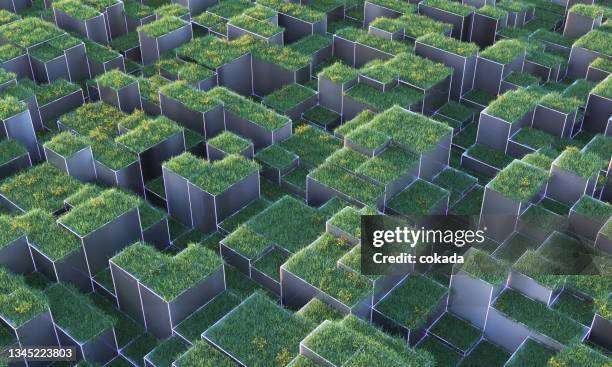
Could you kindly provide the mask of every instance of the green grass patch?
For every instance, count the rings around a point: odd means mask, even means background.
[[[176,331],[181,335],[194,343],[199,340],[201,340],[201,334],[229,312],[241,302],[240,298],[230,291],[224,291],[195,312],[176,327]]]
[[[313,90],[299,84],[293,83],[275,91],[263,98],[262,103],[281,113],[285,113],[287,112],[301,103],[307,100],[316,94]]]

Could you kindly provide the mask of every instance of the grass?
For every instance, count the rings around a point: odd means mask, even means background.
[[[205,341],[200,340],[194,342],[190,348],[178,358],[175,364],[178,367],[232,367],[234,364],[231,359],[220,352]]]
[[[58,1],[53,4],[53,8],[60,10],[64,13],[78,20],[84,21],[95,17],[101,15],[98,11],[92,7],[88,6],[81,2],[77,0],[61,0],[63,1]]]
[[[387,62],[387,65],[399,75],[399,80],[407,82],[420,89],[427,90],[436,85],[451,75],[452,69],[442,64],[434,62],[426,58],[407,53],[403,53],[398,55],[394,58]]]
[[[272,9],[260,5],[256,5],[245,10],[243,14],[247,16],[251,17],[260,21],[266,21],[276,16],[277,16],[277,12]]]
[[[329,219],[329,224],[341,230],[357,239],[361,239],[361,217],[363,212],[352,207],[344,207],[341,211],[337,213]]]
[[[239,226],[261,212],[271,204],[268,201],[262,198],[253,201],[235,213],[231,216],[227,218],[220,224],[220,228],[221,228],[227,232],[230,233],[237,229]]]
[[[296,161],[298,157],[294,154],[275,144],[261,150],[256,154],[255,158],[259,161],[269,166],[277,169],[282,170],[286,168]]]
[[[541,189],[548,179],[548,175],[546,171],[518,160],[515,160],[499,172],[493,180],[489,183],[489,187],[506,197],[514,201],[521,202],[527,201],[534,197]]]
[[[383,196],[383,190],[379,187],[351,174],[339,167],[327,163],[321,165],[310,173],[309,176],[324,185],[339,191],[352,198],[357,200],[362,203],[368,205],[375,205],[376,201]]]
[[[184,81],[177,81],[161,86],[159,89],[159,93],[179,101],[189,108],[199,112],[205,113],[220,105],[220,102],[212,96],[204,92],[190,86]]]
[[[292,71],[296,71],[309,65],[310,60],[307,56],[291,49],[273,44],[267,44],[262,46],[258,47],[253,50],[253,56],[278,66],[286,70]]]
[[[0,29],[0,34],[8,41],[20,47],[25,48],[47,41],[64,33],[63,31],[51,24],[39,18],[29,17],[1,26]]]
[[[97,77],[96,81],[100,86],[112,89],[116,91],[120,90],[126,87],[135,82],[136,82],[136,78],[130,75],[124,73],[117,69],[113,69]]]
[[[431,150],[443,139],[449,136],[452,132],[452,128],[421,115],[406,111],[396,106],[373,118],[371,124],[372,128],[391,137],[394,142],[417,154],[422,154]]]
[[[209,329],[207,334],[214,342],[246,364],[253,367],[284,366],[290,362],[298,352],[298,344],[310,331],[311,325],[281,308],[260,293],[255,293],[244,302],[225,318],[223,322]]]
[[[474,344],[478,342],[481,336],[482,332],[475,327],[470,323],[450,313],[446,313],[430,328],[431,332],[447,341],[452,345],[457,347],[461,350],[466,351],[470,349]]]
[[[447,289],[439,284],[428,278],[419,276],[409,276],[406,280],[397,287],[387,296],[375,306],[377,310],[401,325],[408,329],[416,329],[424,327],[429,317],[431,317],[436,310],[436,306],[447,293]]]
[[[292,137],[280,142],[280,146],[289,151],[294,153],[300,157],[300,162],[309,166],[319,166],[329,156],[335,151],[341,148],[341,142],[322,130],[307,124],[298,124],[294,126]]]
[[[176,327],[176,331],[182,336],[193,342],[195,342],[201,339],[201,334],[229,312],[241,302],[240,298],[230,291],[224,291],[218,295],[183,321]]]
[[[602,223],[612,216],[612,207],[609,203],[598,200],[590,196],[584,195],[574,204],[572,209],[577,213]]]
[[[17,239],[23,236],[23,233],[17,228],[12,225],[10,217],[4,215],[0,215],[0,249],[10,244]]]
[[[87,139],[80,136],[75,135],[69,132],[63,132],[56,135],[50,140],[44,144],[44,147],[50,149],[65,158],[69,158],[73,156],[73,155],[91,145],[90,144]]]
[[[454,367],[458,364],[462,357],[458,353],[436,338],[432,336],[426,336],[423,341],[418,344],[418,349],[429,353],[432,355],[435,362],[435,366],[440,367]]]
[[[442,0],[427,0],[422,4],[435,8],[445,10],[452,13],[463,16],[468,16],[474,12],[474,8],[470,6],[465,5],[461,5],[450,1]]]
[[[1,12],[0,10],[0,25],[2,25],[7,24],[16,20],[21,19],[21,17],[16,14],[4,9],[3,8]]]
[[[319,325],[326,320],[334,321],[342,319],[344,316],[342,313],[318,299],[314,297],[295,314],[304,318],[309,321],[313,324]]]
[[[249,259],[254,259],[261,255],[261,254],[273,244],[271,242],[248,227],[243,225],[238,228],[223,240],[224,245],[243,256]]]
[[[316,23],[322,21],[325,17],[325,12],[320,9],[316,9],[311,6],[302,6],[295,3],[288,3],[283,1],[273,0],[266,0],[264,1],[259,1],[258,3],[264,6],[269,7],[281,13],[297,18],[306,22],[312,23]]]
[[[561,94],[552,92],[546,95],[540,100],[539,104],[546,107],[565,113],[570,113],[577,110],[582,104],[579,100],[562,96]]]
[[[606,78],[592,89],[591,93],[596,95],[610,99],[612,99],[612,78]]]
[[[13,59],[24,54],[24,51],[17,47],[13,45],[9,44],[5,44],[5,45],[0,46],[0,62],[5,62]]]
[[[416,7],[412,4],[403,2],[398,0],[371,0],[373,1],[368,0],[368,2],[389,9],[394,10],[402,14],[413,13],[416,11]]]
[[[482,366],[495,367],[503,367],[510,355],[508,352],[501,348],[483,339],[470,353],[467,357],[463,359],[459,365],[459,367],[478,367]]]
[[[529,112],[534,109],[539,100],[539,95],[527,89],[519,89],[506,92],[489,104],[485,111],[490,115],[501,119],[511,124],[517,122]]]
[[[158,16],[156,17],[162,18],[167,16],[180,17],[189,14],[189,9],[185,7],[175,3],[166,4],[159,7],[154,10],[154,13]]]
[[[138,366],[144,366],[144,357],[155,348],[161,342],[151,334],[147,333],[141,335],[133,341],[122,350],[122,355],[127,358],[131,361],[130,365],[136,364]]]
[[[296,83],[292,83],[282,88],[277,90],[263,98],[262,103],[267,106],[281,113],[286,113],[301,103],[306,101],[316,94],[316,92],[309,88]]]
[[[593,61],[590,66],[607,72],[609,73],[612,72],[612,63],[609,59],[601,57],[599,57]]]
[[[601,168],[605,170],[607,166],[606,162],[612,155],[612,138],[603,136],[602,134],[597,134],[584,148],[584,152],[593,153],[599,157],[603,164]]]
[[[584,325],[590,325],[593,320],[594,312],[594,306],[593,302],[586,299],[580,299],[566,291],[561,293],[553,306],[555,310],[562,313]]]
[[[423,94],[413,88],[401,84],[388,90],[383,93],[381,93],[379,89],[363,84],[358,84],[349,90],[346,94],[357,101],[371,107],[373,109],[380,111],[390,108],[396,105],[407,107],[423,99]]]
[[[559,215],[547,209],[543,205],[539,204],[530,206],[520,217],[521,221],[527,224],[537,226],[544,230],[551,232],[554,230],[562,230],[566,224],[566,217],[562,215]]]
[[[161,342],[157,347],[156,347],[147,355],[147,359],[151,361],[155,366],[164,367],[170,367],[175,360],[179,357],[188,349],[188,345],[181,339],[177,337],[171,337]]]
[[[449,101],[440,108],[437,113],[453,119],[457,121],[462,122],[470,121],[474,118],[475,110],[454,101]]]
[[[27,110],[27,106],[23,101],[19,101],[15,98],[11,96],[7,96],[7,97],[0,99],[0,120],[6,120],[18,114]]]
[[[242,14],[246,10],[254,5],[248,1],[242,0],[229,0],[227,1],[223,1],[216,5],[209,8],[208,12],[215,14],[227,19]]]
[[[317,77],[329,80],[337,84],[344,84],[351,81],[355,80],[358,76],[358,71],[345,64],[341,62],[336,62],[321,71]]]
[[[280,266],[287,260],[289,256],[283,251],[277,249],[273,249],[259,259],[253,264],[253,267],[267,275],[271,278],[280,283]]]
[[[418,164],[419,158],[415,155],[396,146],[391,146],[381,153],[361,165],[356,169],[356,173],[363,175],[385,185],[393,183],[408,172],[414,169]]]
[[[350,248],[345,240],[325,233],[316,240],[294,255],[284,265],[288,271],[341,302],[349,307],[355,306],[372,288],[372,284],[367,278],[356,273],[337,266],[337,262]]]
[[[244,119],[252,122],[258,125],[268,131],[273,131],[283,127],[289,122],[288,118],[273,111],[260,104],[241,96],[222,87],[217,87],[210,92],[210,96],[223,102],[224,109]]]
[[[135,208],[138,204],[137,200],[133,197],[127,194],[114,189],[110,189],[96,197],[88,200],[70,211],[59,219],[59,223],[63,224],[74,231],[81,236],[84,237],[114,220],[121,215]]]
[[[473,89],[463,95],[463,98],[467,99],[467,100],[475,102],[481,105],[486,106],[491,102],[496,99],[496,96],[495,96],[483,91],[475,89]]]
[[[49,305],[53,316],[54,322],[78,341],[83,342],[89,341],[99,336],[103,333],[111,329],[114,325],[113,320],[94,305],[89,298],[82,294],[74,287],[69,284],[54,284],[45,289],[45,293],[49,301]]]
[[[8,271],[0,267],[0,314],[10,327],[17,329],[31,320],[42,314],[48,310],[48,302],[45,296],[39,291],[29,288],[25,283],[23,278]]]
[[[53,166],[47,163],[45,163],[31,168],[16,175],[6,179],[0,184],[0,192],[7,198],[23,209],[27,211],[38,208],[44,211],[51,213],[63,208],[64,199],[77,191],[80,185],[75,179],[64,174]]]
[[[30,51],[30,56],[35,59],[43,63],[46,63],[59,57],[64,55],[63,51],[53,47],[48,44],[44,44],[35,48]]]
[[[249,220],[246,224],[247,228],[257,233],[263,237],[268,241],[276,244],[293,253],[305,247],[317,238],[320,233],[324,231],[324,226],[325,220],[316,210],[289,196],[285,196],[270,206],[260,214]]]
[[[595,5],[579,4],[575,4],[569,9],[569,13],[577,14],[586,17],[594,19],[604,15],[604,10],[601,6]]]
[[[220,257],[205,247],[194,244],[189,244],[187,248],[173,257],[166,255],[162,262],[163,266],[154,268],[149,272],[140,280],[154,291],[167,302],[175,300],[180,294],[196,285],[222,266],[222,261]]]
[[[525,50],[525,45],[521,42],[517,40],[502,40],[497,42],[493,45],[486,48],[484,51],[480,52],[479,56],[483,58],[497,62],[501,64],[507,64],[511,62],[520,56],[524,54]]]
[[[479,186],[471,190],[453,206],[449,209],[449,213],[455,215],[459,215],[474,216],[480,214],[482,199],[484,194],[484,190]]]
[[[5,164],[18,157],[25,155],[27,151],[24,146],[15,140],[9,139],[0,140],[0,166]]]
[[[231,18],[230,19],[228,24],[230,24],[261,36],[266,37],[271,37],[279,33],[283,32],[284,28],[276,26],[264,20],[258,20],[254,18],[247,15],[239,15]]]
[[[375,115],[375,113],[369,110],[362,111],[356,116],[351,120],[346,122],[340,126],[338,126],[335,130],[336,133],[343,136],[347,136],[349,133],[370,122]]]
[[[592,153],[586,153],[581,151],[574,147],[567,147],[554,162],[554,165],[559,168],[573,173],[586,180],[591,179],[599,170],[599,168],[603,165],[598,156]]]
[[[512,319],[524,324],[529,328],[542,333],[564,344],[568,344],[582,335],[582,326],[556,311],[549,309],[543,304],[525,297],[516,291],[508,289],[496,300],[493,307],[504,313]]]
[[[507,14],[505,10],[495,7],[489,5],[485,5],[485,6],[480,8],[475,11],[475,13],[482,15],[499,20],[504,18]]]
[[[403,27],[405,35],[409,37],[416,38],[432,33],[436,33],[441,34],[446,33],[452,30],[452,26],[450,24],[437,21],[425,16],[414,14],[405,14],[397,19]]]
[[[191,59],[203,66],[213,69],[215,69],[241,56],[250,51],[252,44],[247,43],[243,46],[244,41],[255,42],[251,37],[243,37],[239,40],[233,41],[225,41],[213,36],[204,36],[206,37],[197,38],[177,48],[177,55]]]
[[[339,114],[335,112],[320,105],[317,105],[304,112],[302,117],[307,120],[318,124],[324,126],[331,124],[339,120],[340,116]]]
[[[581,79],[577,80],[564,90],[562,94],[564,97],[573,98],[580,100],[584,104],[582,105],[586,104],[590,91],[595,87],[595,83],[586,80]]]
[[[464,57],[469,57],[475,55],[479,51],[479,47],[475,43],[470,43],[462,42],[450,37],[444,35],[440,33],[430,33],[417,38],[416,41],[453,53]]]
[[[467,251],[469,251],[464,257],[464,262],[461,266],[461,270],[474,277],[496,286],[502,285],[506,281],[509,265],[502,260],[498,260],[490,256],[484,251],[474,248]]]
[[[299,52],[305,55],[311,55],[316,52],[332,44],[332,38],[328,36],[324,36],[319,34],[314,34],[303,38],[287,46],[295,51]]]
[[[533,85],[539,85],[541,79],[531,74],[522,72],[512,72],[503,80],[505,81],[521,87],[526,88]]]
[[[609,363],[609,359],[593,349],[584,344],[576,343],[562,350],[556,355],[551,358],[547,366],[552,367],[588,366],[604,366]]]
[[[517,261],[513,266],[514,270],[531,278],[545,287],[554,290],[559,289],[563,284],[565,280],[562,267],[555,263],[547,259],[537,252],[528,249]]]
[[[587,49],[604,54],[610,54],[610,48],[608,40],[609,33],[595,29],[586,34],[578,39],[573,45],[573,47],[579,47]]]
[[[239,154],[243,151],[253,145],[249,140],[245,139],[234,133],[227,131],[223,131],[222,133],[208,140],[207,144],[211,146],[228,154]]]
[[[367,161],[369,157],[352,149],[348,147],[346,147],[337,151],[330,156],[326,161],[333,164],[345,169],[355,174],[356,169],[361,165]]]
[[[173,16],[166,16],[157,20],[138,27],[136,31],[141,32],[150,38],[157,38],[176,30],[187,25],[188,23],[181,19]]]

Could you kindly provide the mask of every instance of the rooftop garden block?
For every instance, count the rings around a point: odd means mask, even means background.
[[[364,163],[357,168],[356,172],[385,185],[392,183],[411,170],[415,168],[418,164],[418,157],[400,148],[392,146],[388,148],[380,154]]]
[[[293,136],[279,144],[284,148],[294,153],[300,157],[300,161],[313,166],[317,166],[322,163],[330,155],[336,150],[341,148],[341,142],[335,139],[329,134],[308,124],[303,124],[294,127]]]
[[[133,197],[119,191],[111,189],[73,209],[71,211],[60,218],[59,222],[70,228],[80,235],[85,236],[121,215],[136,207],[138,203]]]
[[[118,134],[117,127],[117,122],[121,120],[125,115],[117,109],[111,106],[101,102],[85,104],[75,110],[61,116],[59,120],[64,125],[76,131],[82,135],[89,135],[92,137],[98,137],[103,136],[107,138],[112,138]]]
[[[243,14],[245,15],[261,21],[266,21],[271,18],[277,16],[277,12],[274,10],[264,6],[256,5],[256,6],[246,9]]]
[[[7,10],[3,9],[0,13],[0,25],[2,25],[13,22],[14,21],[20,19],[20,16]]]
[[[96,307],[90,299],[81,293],[75,288],[67,284],[55,284],[45,289],[45,293],[49,300],[49,304],[55,322],[77,340],[81,342],[86,342],[98,336],[113,327],[113,320],[107,315]]]
[[[97,77],[96,80],[100,86],[109,88],[115,90],[119,90],[135,82],[136,82],[136,78],[132,76],[122,72],[117,69],[113,69]]]
[[[475,13],[499,20],[504,18],[507,14],[505,10],[495,7],[488,5],[484,5],[486,6],[476,9]]]
[[[87,55],[90,58],[101,63],[105,63],[109,61],[113,60],[119,57],[120,55],[119,53],[114,51],[107,47],[101,45],[95,42],[87,40],[83,40],[86,47]]]
[[[137,31],[142,33],[151,38],[157,38],[169,33],[182,27],[189,24],[185,21],[179,18],[172,16],[166,16],[155,21],[138,27]]]
[[[281,27],[276,26],[264,20],[258,20],[254,18],[247,15],[240,15],[230,18],[229,24],[230,24],[243,29],[265,37],[270,37],[283,31],[284,29]]]
[[[251,2],[243,0],[227,0],[229,1],[224,1],[210,8],[206,11],[218,15],[224,18],[228,19],[232,17],[243,13],[247,9],[253,6]]]
[[[304,306],[296,313],[315,324],[319,324],[326,320],[334,321],[342,319],[344,315],[330,306],[315,297]]]
[[[304,338],[311,329],[311,325],[304,320],[294,316],[278,306],[261,293],[255,293],[226,317],[222,323],[216,325],[207,331],[206,336],[246,364],[255,367],[277,365],[287,365],[297,353],[300,340]]]
[[[565,278],[563,275],[563,269],[560,265],[553,262],[536,252],[532,250],[527,250],[515,263],[512,268],[517,271],[531,278],[546,287],[554,290],[563,285]]]
[[[32,289],[27,286],[22,278],[9,272],[8,270],[0,269],[0,279],[3,286],[0,290],[0,314],[12,327],[16,329],[36,317],[48,310],[48,303],[43,293]]]
[[[354,307],[371,289],[371,283],[364,277],[337,266],[336,262],[351,248],[344,239],[325,233],[310,245],[302,249],[288,260],[284,265],[285,269],[338,300],[348,307]]]
[[[138,279],[143,279],[149,276],[167,260],[164,255],[152,246],[145,243],[137,242],[125,248],[118,254],[111,259],[113,263],[125,270]]]
[[[490,188],[513,200],[523,202],[532,198],[539,192],[548,179],[548,175],[546,171],[528,164],[521,161],[516,160],[499,172],[497,176],[490,182]]]
[[[612,206],[608,203],[601,201],[589,196],[583,195],[576,203],[573,207],[574,211],[587,217],[595,219],[601,222],[605,221],[612,216]]]
[[[541,82],[540,78],[531,74],[523,72],[513,72],[507,76],[504,80],[505,81],[521,87],[526,88],[533,85],[537,85]]]
[[[447,293],[447,289],[434,281],[422,276],[409,276],[402,284],[397,287],[386,297],[381,302],[376,305],[376,309],[405,327],[409,329],[414,329],[424,327],[429,317],[433,315],[436,310],[436,306]]]
[[[443,34],[452,30],[452,25],[450,24],[437,21],[425,16],[414,14],[403,14],[398,20],[403,26],[405,35],[413,38],[417,38],[432,33]]]
[[[17,47],[11,44],[7,44],[0,46],[0,62],[5,62],[13,59],[19,56],[24,54],[24,51]]]
[[[449,101],[438,110],[437,113],[461,122],[468,122],[472,120],[474,116],[475,110],[466,106],[461,104],[454,101]]]
[[[592,89],[591,93],[600,96],[607,98],[612,98],[612,78],[608,77],[603,81],[598,84]]]
[[[599,56],[596,60],[591,63],[591,66],[598,69],[603,70],[611,74],[612,70],[612,61],[606,58],[600,57]]]
[[[502,64],[508,64],[519,56],[523,55],[526,49],[525,44],[520,41],[516,40],[502,40],[487,48],[482,52],[479,53],[479,56]]]
[[[220,102],[212,96],[187,85],[186,81],[178,81],[162,86],[159,90],[160,93],[175,99],[183,103],[190,108],[200,112],[206,112],[220,105]]]
[[[576,338],[581,336],[583,332],[581,325],[561,314],[555,311],[548,309],[543,303],[527,298],[516,291],[508,289],[496,300],[494,307],[516,321],[522,322],[528,327],[544,334],[564,344],[568,344]]]
[[[375,115],[375,113],[369,110],[364,110],[351,120],[346,122],[340,126],[335,129],[335,132],[344,136],[348,135],[351,132],[366,124],[372,120]]]
[[[297,105],[307,100],[317,93],[310,88],[294,83],[286,86],[278,90],[277,90],[263,98],[262,102],[266,105],[281,113],[285,113]]]
[[[499,118],[510,123],[514,123],[520,120],[525,114],[534,109],[539,100],[539,95],[527,89],[520,89],[518,90],[508,91],[499,97],[487,107],[486,112],[491,115]]]
[[[50,141],[49,141],[44,144],[45,147],[52,150],[60,155],[64,157],[70,157],[79,151],[85,148],[91,144],[86,139],[81,136],[77,136],[69,132],[64,132],[54,136]]]
[[[322,21],[325,17],[325,12],[320,9],[315,9],[314,7],[310,6],[299,5],[295,3],[291,3],[282,1],[272,0],[267,0],[263,1],[259,0],[258,3],[276,10],[280,12],[310,23],[316,23]],[[315,4],[312,3],[308,5]]]
[[[352,144],[371,151],[378,151],[382,147],[386,146],[390,140],[388,136],[384,134],[373,131],[367,126],[364,126],[353,131],[346,136],[345,139]]]
[[[591,18],[596,18],[604,15],[604,9],[598,5],[576,4],[569,9],[569,13],[579,14],[580,15]]]
[[[447,11],[456,14],[464,16],[468,16],[474,12],[474,8],[473,7],[449,1],[443,0],[426,0],[423,4],[431,7]]]
[[[469,57],[476,54],[479,50],[479,48],[475,43],[470,43],[462,42],[454,38],[449,37],[444,35],[440,33],[430,33],[420,37],[416,41],[456,54],[465,57]]]
[[[228,41],[222,40],[214,36],[204,36],[206,37],[197,38],[182,46],[177,49],[177,54],[191,59],[204,66],[214,69],[219,67],[241,56],[250,51],[250,48],[238,47],[237,41]]]
[[[590,179],[594,174],[598,172],[602,164],[598,156],[592,153],[585,153],[580,151],[574,147],[567,147],[554,162],[554,165],[564,170],[572,172],[585,179]]]
[[[303,113],[303,118],[316,123],[323,126],[327,126],[337,121],[340,117],[337,113],[322,106],[317,105],[312,108],[308,110]]]
[[[116,142],[120,143],[135,153],[142,153],[169,138],[182,132],[184,130],[180,126],[173,121],[163,116],[155,119],[144,120],[138,127],[123,134],[116,138]]]
[[[579,100],[562,96],[562,95],[553,92],[546,95],[539,101],[540,105],[559,111],[566,113],[570,113],[578,109],[582,104]]]
[[[605,136],[601,134],[597,134],[584,148],[585,152],[592,153],[598,156],[601,160],[603,162],[602,169],[606,169],[609,161],[609,157],[612,157],[612,138]]]
[[[475,144],[469,148],[467,152],[471,156],[478,159],[483,162],[498,168],[502,168],[506,166],[512,162],[512,159],[504,154],[494,149],[482,144]]]
[[[64,199],[76,191],[80,185],[76,180],[62,173],[50,164],[45,163],[34,167],[17,175],[4,180],[0,185],[0,193],[26,211],[39,208],[50,213],[62,208]]]
[[[3,215],[0,218],[0,249],[23,235],[23,233],[11,224],[10,217]]]
[[[229,235],[223,240],[223,244],[234,251],[250,259],[256,258],[262,254],[264,250],[270,247],[272,243],[246,226],[241,226]]]
[[[547,365],[549,367],[568,367],[574,365],[597,366],[603,366],[610,360],[595,350],[584,344],[578,343],[574,343],[569,347],[564,349],[550,359]]]
[[[590,92],[595,85],[594,83],[583,79],[579,79],[573,83],[563,91],[562,95],[565,97],[578,99],[584,104],[586,104],[587,99]]]
[[[153,12],[153,8],[147,5],[142,4],[137,1],[124,1],[124,9],[127,16],[133,19],[140,19],[154,14]]]

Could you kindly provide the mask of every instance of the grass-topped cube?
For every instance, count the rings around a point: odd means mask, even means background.
[[[49,304],[54,321],[58,327],[58,333],[69,340],[78,345],[77,352],[85,359],[102,362],[109,361],[115,356],[116,344],[113,328],[114,320],[97,307],[91,300],[71,285],[58,283],[45,288],[45,294],[49,300]]]
[[[44,144],[45,154],[48,162],[52,164],[60,170],[64,171],[68,175],[74,177],[81,181],[94,181],[96,178],[93,153],[91,147],[91,143],[87,138],[67,132],[63,132],[55,136],[50,140]]]
[[[3,204],[7,209],[23,212],[38,208],[50,213],[53,213],[63,208],[63,203],[64,199],[74,193],[79,187],[79,183],[74,179],[64,174],[49,164],[42,164],[34,167],[17,175],[4,180],[0,186],[0,193],[3,198]]]
[[[134,197],[115,189],[109,189],[98,196],[88,200],[74,208],[57,221],[79,238],[85,248],[88,263],[92,273],[96,274],[107,266],[107,261],[118,251],[141,237],[141,229],[138,209],[139,201]]]
[[[572,230],[588,239],[593,240],[597,237],[597,232],[601,229],[603,225],[612,215],[612,205],[606,202],[597,199],[587,195],[583,195],[572,207],[570,211],[569,218]]]
[[[210,160],[216,160],[223,159],[226,155],[235,154],[241,154],[248,158],[253,158],[253,144],[248,140],[236,134],[229,131],[225,131],[220,134],[208,140],[207,145],[207,155]]]
[[[434,317],[438,314],[440,305],[443,301],[447,293],[447,288],[428,278],[421,276],[410,276],[384,298],[376,304],[374,319],[384,325],[394,328],[410,341],[417,341],[420,337],[417,330],[428,327]]]
[[[294,83],[275,91],[263,98],[262,103],[285,115],[289,116],[293,120],[298,120],[301,116],[302,112],[314,105],[316,102],[315,91],[300,84]]]
[[[292,136],[288,139],[281,142],[280,145],[287,150],[292,152],[300,157],[300,163],[310,167],[314,167],[319,165],[331,154],[342,146],[341,142],[329,134],[307,124],[302,124],[295,127]]]
[[[301,318],[295,316],[277,305],[260,293],[255,293],[231,312],[220,322],[214,325],[205,332],[204,337],[236,360],[251,366],[258,366],[287,365],[298,353],[299,342],[309,333],[313,326]]]
[[[397,146],[390,146],[381,153],[365,162],[356,168],[355,172],[369,179],[385,188],[385,199],[389,199],[400,191],[409,183],[418,176],[418,171],[419,161],[418,156]]]
[[[481,331],[468,322],[450,313],[446,313],[431,327],[431,333],[446,341],[451,345],[464,352],[468,351],[472,346],[478,342],[481,336]]]
[[[184,353],[183,353],[171,364],[176,367],[184,367],[197,365],[204,366],[230,367],[234,366],[233,361],[228,357],[205,341],[200,340],[193,343],[191,347]]]
[[[371,298],[366,295],[373,290],[373,285],[369,279],[345,268],[338,266],[337,261],[350,250],[349,244],[344,239],[325,233],[310,245],[306,247],[290,258],[281,269],[283,280],[282,286],[283,301],[289,304],[305,302],[317,295],[338,310],[346,314],[353,312],[361,313],[364,307],[371,307]],[[303,284],[297,288],[298,284]]]
[[[448,205],[449,195],[448,191],[440,187],[420,179],[414,182],[405,190],[394,197],[388,202],[387,207],[400,215],[405,216],[417,221],[419,217],[431,214],[440,214],[444,213]]]
[[[344,208],[329,219],[326,224],[326,231],[337,236],[345,238],[351,244],[356,245],[361,239],[361,215],[370,215],[375,213],[375,211],[366,207],[359,210],[349,206]]]
[[[281,177],[297,166],[298,162],[298,156],[276,144],[264,149],[258,152],[255,157],[257,161],[262,163],[263,167],[262,173],[271,180],[278,183],[280,186],[281,182]]]
[[[505,197],[517,202],[524,202],[533,199],[535,195],[539,193],[546,182],[548,178],[547,172],[541,169],[520,161],[516,160],[499,172],[495,178],[486,186],[501,194]]]
[[[574,147],[567,147],[553,162],[551,172],[551,179],[549,185],[547,197],[548,196],[561,202],[571,204],[577,201],[581,197],[583,193],[589,193],[593,191],[597,174],[603,162],[595,154],[581,151]]]
[[[275,25],[265,20],[259,20],[251,16],[244,14],[232,17],[227,24],[228,26],[228,38],[231,40],[239,38],[245,34],[249,34],[254,37],[261,39],[267,42],[274,43],[281,45],[283,44],[283,39],[282,34],[284,28]]]
[[[302,114],[302,118],[307,121],[311,122],[317,125],[322,127],[327,130],[331,130],[337,126],[340,122],[341,116],[335,112],[327,108],[320,105],[317,105],[307,110]]]
[[[141,26],[137,28],[139,36],[142,58],[144,64],[149,64],[154,62],[159,59],[161,54],[166,51],[170,50],[190,41],[192,37],[192,31],[191,24],[175,16],[165,16],[154,21]]]

